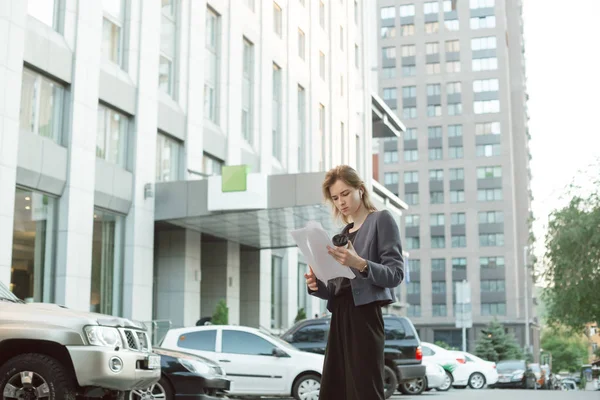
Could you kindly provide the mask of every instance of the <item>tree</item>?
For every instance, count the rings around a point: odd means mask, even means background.
[[[225,300],[220,300],[217,305],[211,321],[213,325],[227,325],[228,323],[228,311],[229,311]]]
[[[476,345],[475,354],[483,359],[496,362],[508,359],[523,359],[523,354],[514,337],[512,334],[509,335],[505,333],[504,328],[497,320],[493,320],[486,328],[483,335],[481,336]]]
[[[582,327],[588,322],[600,322],[600,297],[598,293],[600,281],[600,183],[597,179],[591,194],[582,194],[582,189],[572,184],[566,195],[571,198],[568,205],[551,213],[545,240],[546,249],[544,277],[549,287],[544,292],[543,299],[546,303],[549,325],[569,327],[572,332],[580,332]]]
[[[552,369],[555,371],[563,371],[576,372],[580,370],[582,363],[587,362],[588,353],[586,337],[583,334],[573,335],[571,331],[560,327],[554,327],[545,330],[542,335],[541,342],[541,346],[544,351],[552,355]]]
[[[450,346],[449,344],[444,341],[438,340],[439,341],[435,341],[434,344],[444,349],[449,350],[459,350],[458,348]]]
[[[298,311],[297,315],[294,321],[296,323],[298,322],[306,319],[306,314],[304,308],[300,308]]]

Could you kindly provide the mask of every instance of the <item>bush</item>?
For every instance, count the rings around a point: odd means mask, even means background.
[[[294,323],[296,323],[300,321],[305,320],[307,317],[304,308],[300,308],[298,311],[297,315],[295,318]]]
[[[217,305],[211,321],[213,325],[227,325],[228,323],[228,308],[225,300],[220,300]]]

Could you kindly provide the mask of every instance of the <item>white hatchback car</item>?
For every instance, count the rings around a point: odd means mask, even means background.
[[[498,380],[499,376],[496,367],[496,363],[484,360],[470,353],[459,351],[453,351],[456,355],[465,357],[466,361],[465,367],[469,374],[468,385],[473,389],[481,389],[486,385],[494,385]]]
[[[446,372],[447,378],[445,382],[442,386],[437,388],[438,391],[446,391],[452,386],[467,386],[469,376],[467,368],[465,368],[466,361],[464,357],[434,344],[426,342],[421,342],[421,346],[423,354],[423,360],[434,362],[442,366]]]
[[[302,351],[265,331],[249,327],[222,325],[210,325],[175,329],[169,330],[161,344],[163,348],[182,351],[199,355],[215,361],[225,370],[227,376],[231,381],[231,387],[228,393],[233,396],[256,396],[287,397],[291,395],[298,400],[318,400],[324,356]]]

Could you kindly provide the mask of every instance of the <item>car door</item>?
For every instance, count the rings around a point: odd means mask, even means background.
[[[227,376],[232,380],[230,394],[275,395],[290,392],[286,386],[290,357],[275,356],[273,352],[277,346],[264,338],[252,332],[223,328],[221,332],[221,350],[216,360],[226,372]]]
[[[384,318],[385,344],[385,349],[386,357],[391,358],[399,365],[406,364],[414,364],[416,359],[416,351],[418,344],[418,342],[415,336],[407,337],[406,329],[401,320],[396,318]]]
[[[329,331],[329,324],[320,322],[319,323],[309,324],[302,327],[285,339],[295,347],[303,351],[319,354],[324,354],[327,342]]]

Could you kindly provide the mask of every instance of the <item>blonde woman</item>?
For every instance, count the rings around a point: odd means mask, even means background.
[[[327,301],[327,307],[332,315],[319,396],[320,400],[384,400],[384,326],[381,307],[396,301],[393,289],[401,283],[404,277],[402,251],[398,226],[389,211],[377,211],[371,201],[363,181],[353,168],[343,165],[329,170],[322,185],[324,197],[332,204],[335,217],[341,218],[346,225],[341,234],[334,237],[335,247],[328,246],[329,254],[342,265],[349,267],[355,275],[354,279],[338,278],[326,284],[316,278],[311,268],[305,276],[309,293]]]

